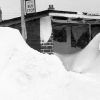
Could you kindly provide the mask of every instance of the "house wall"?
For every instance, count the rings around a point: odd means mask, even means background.
[[[11,27],[19,30],[21,34],[21,23],[17,23],[17,24],[10,25],[9,27]]]
[[[36,20],[27,21],[26,23],[27,31],[27,42],[29,45],[30,46],[35,49],[39,51],[40,51],[41,46],[40,43],[40,19],[36,19]]]
[[[93,24],[95,25],[91,25],[91,38],[93,38],[96,34],[100,33],[100,24]]]
[[[54,52],[58,53],[63,54],[75,53],[75,52],[79,51],[88,44],[89,41],[88,40],[85,45],[85,40],[82,44],[81,42],[81,45],[78,45],[79,42],[77,41],[81,38],[82,34],[83,34],[87,32],[88,32],[88,25],[82,25],[76,24],[78,25],[71,24],[67,24],[62,26],[65,28],[65,31],[61,31],[62,34],[66,33],[66,41],[60,42],[56,40],[54,42]],[[59,24],[58,27],[56,26],[56,30],[58,28],[59,31],[59,26],[61,29],[62,25],[61,26]],[[74,36],[74,40],[73,38]]]
[[[48,21],[44,21],[43,19],[42,23],[43,21],[43,25],[42,29],[44,30],[48,30],[49,29],[49,31],[45,31],[45,33],[46,35],[51,32],[53,32],[52,36],[50,37],[48,42],[43,44],[41,47],[41,39],[40,34],[41,36],[40,28],[41,30],[40,23],[40,18],[37,19],[33,20],[34,19],[30,20],[32,19],[26,21],[27,34],[27,38],[28,37],[26,42],[27,42],[29,46],[41,52],[42,52],[43,49],[43,52],[47,52],[51,53],[56,52],[64,54],[69,53],[73,53],[78,51],[82,49],[88,44],[88,39],[84,40],[86,41],[83,46],[83,47],[81,47],[82,42],[83,42],[85,41],[81,41],[78,43],[75,40],[75,38],[79,37],[80,33],[83,33],[87,31],[88,30],[88,26],[84,25],[83,26],[78,24],[66,24],[62,23],[62,24],[57,26],[56,24],[57,31],[56,29],[57,32],[58,29],[58,33],[60,29],[63,28],[63,31],[62,29],[61,34],[65,32],[66,34],[65,36],[65,34],[59,38],[57,39],[61,42],[58,42],[59,41],[55,40],[54,32],[51,30],[50,26],[51,27],[50,25],[46,25],[51,23],[49,19],[49,23]],[[16,20],[18,21],[11,20],[10,22],[10,20],[6,23],[7,22],[0,23],[0,26],[7,26],[12,27],[18,29],[21,33],[21,24],[19,19]],[[96,34],[100,32],[100,25],[98,24],[93,24],[95,25],[91,25],[91,38],[93,38]],[[55,26],[56,25],[52,24],[52,29],[56,28],[55,27]],[[73,40],[72,33],[75,35],[75,36]],[[64,40],[66,42],[62,42],[60,41]],[[66,39],[65,39],[62,37],[66,37]],[[49,28],[46,28],[46,26],[49,27]],[[80,40],[82,40],[81,38]],[[78,44],[78,48],[77,45]]]
[[[27,42],[29,46],[39,51],[40,51],[41,46],[40,45],[40,19],[34,19],[36,20],[31,20],[26,22],[27,38],[26,42]],[[21,23],[16,24],[10,25],[10,27],[15,28],[19,30],[21,33]]]

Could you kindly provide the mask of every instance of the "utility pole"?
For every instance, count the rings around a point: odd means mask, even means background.
[[[2,20],[2,11],[0,7],[0,23]]]
[[[36,1],[34,0],[34,4],[35,14],[36,12]]]
[[[20,0],[21,4],[21,26],[22,32],[22,36],[26,42],[27,36],[26,26],[25,19],[25,1],[24,0]]]

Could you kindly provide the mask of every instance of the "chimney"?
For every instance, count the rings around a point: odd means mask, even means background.
[[[55,9],[53,5],[49,5],[48,11],[49,10],[54,10]]]

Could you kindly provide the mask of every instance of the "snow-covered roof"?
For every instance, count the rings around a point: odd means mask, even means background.
[[[53,16],[64,17],[77,18],[90,19],[100,19],[100,15],[90,15],[78,14],[74,14],[62,13],[52,13],[54,12],[48,14],[51,16]]]
[[[25,20],[27,21],[36,19],[41,18],[46,16],[57,17],[61,18],[61,21],[65,21],[67,18],[70,19],[72,20],[70,21],[69,19],[69,23],[80,23],[84,23],[85,20],[85,23],[98,24],[100,24],[100,14],[96,15],[98,14],[94,15],[96,14],[81,13],[71,11],[67,11],[53,10],[45,10],[43,11],[38,12],[25,15]],[[16,17],[16,18],[5,20],[4,19],[1,23],[0,21],[0,26],[4,25],[2,26],[8,26],[14,24],[20,23],[21,17]],[[62,20],[63,19],[65,20]],[[80,21],[81,19],[81,22]]]

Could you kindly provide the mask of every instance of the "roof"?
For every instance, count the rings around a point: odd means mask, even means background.
[[[77,18],[90,19],[100,19],[100,15],[98,15],[92,14],[94,15],[90,14],[79,13],[77,12],[70,13],[64,12],[66,13],[61,13],[57,11],[53,12],[50,12],[49,15],[52,16],[59,16],[60,18],[60,16],[73,18]]]
[[[66,11],[52,10],[46,10],[42,11],[30,14],[25,15],[25,19],[26,21],[40,18],[45,16],[49,16],[61,18],[67,20],[65,19],[69,18],[76,20],[75,19],[78,21],[80,19],[85,19],[86,21],[97,20],[99,21],[100,19],[100,15],[91,15],[81,14],[83,13],[79,14],[78,12]],[[17,17],[12,19],[6,20],[4,20],[0,22],[0,26],[3,25],[4,26],[8,26],[12,24],[21,23],[21,17]]]

